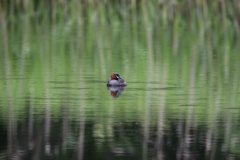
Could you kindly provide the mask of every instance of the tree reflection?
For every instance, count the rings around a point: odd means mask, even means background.
[[[91,1],[87,2],[75,1],[68,2],[72,5],[65,7],[66,1],[59,2],[51,1],[52,11],[41,16],[43,9],[35,13],[31,3],[23,2],[26,12],[22,13],[23,21],[15,19],[12,12],[20,12],[21,8],[15,9],[6,14],[6,8],[0,8],[1,19],[0,60],[2,66],[0,70],[0,95],[1,123],[0,127],[2,140],[6,138],[7,144],[0,145],[3,149],[0,153],[0,158],[37,159],[110,159],[118,158],[145,159],[202,159],[237,158],[239,150],[239,97],[239,41],[237,27],[227,27],[238,25],[236,19],[230,20],[231,15],[226,8],[226,1],[219,2],[223,12],[213,22],[210,14],[215,12],[218,2],[210,2],[206,5],[196,1],[187,5],[197,7],[182,13],[181,6],[177,15],[175,4],[158,1],[156,6],[146,0],[140,2],[133,0],[116,2],[119,8],[114,8],[111,1],[99,2]],[[110,87],[106,90],[107,75],[116,71],[122,73],[128,82],[128,87]],[[196,21],[185,15],[190,13],[197,17]],[[23,23],[16,28],[11,22]],[[224,26],[219,20],[222,16]],[[47,20],[50,13],[51,20]]]

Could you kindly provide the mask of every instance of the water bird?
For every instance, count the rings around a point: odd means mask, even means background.
[[[112,77],[108,80],[107,85],[108,86],[126,86],[127,84],[123,78],[121,77],[120,76],[118,73],[114,73],[110,76]]]

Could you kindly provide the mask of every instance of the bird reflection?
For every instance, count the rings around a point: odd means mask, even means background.
[[[110,92],[112,97],[114,98],[118,98],[122,93],[125,89],[127,87],[125,86],[109,86],[107,87],[109,91]]]

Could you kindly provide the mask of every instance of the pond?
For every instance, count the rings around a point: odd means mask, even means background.
[[[239,37],[237,32],[221,26],[217,29],[212,29],[202,25],[190,26],[177,23],[157,26],[150,24],[153,20],[145,18],[144,22],[137,25],[129,22],[108,24],[96,21],[85,23],[61,23],[52,25],[48,24],[37,26],[26,20],[18,27],[1,27],[0,54],[0,100],[0,159],[18,158],[23,159],[145,159],[240,159],[240,118],[239,97],[240,65],[239,60],[240,56]],[[119,73],[127,83],[127,87],[107,87],[107,82],[112,73]]]

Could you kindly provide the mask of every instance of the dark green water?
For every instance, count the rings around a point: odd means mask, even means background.
[[[220,29],[213,30],[202,27],[183,26],[178,28],[169,26],[155,27],[146,25],[134,30],[126,24],[99,25],[91,24],[83,29],[69,23],[64,26],[42,27],[36,29],[26,22],[21,29],[12,28],[2,29],[0,44],[0,140],[0,159],[78,159],[137,159],[239,159],[240,139],[240,127],[239,84],[240,80],[239,45],[239,39],[234,31]],[[127,82],[127,87],[116,94],[116,90],[111,93],[105,85],[113,72],[118,72]],[[111,97],[118,94],[117,98]]]

